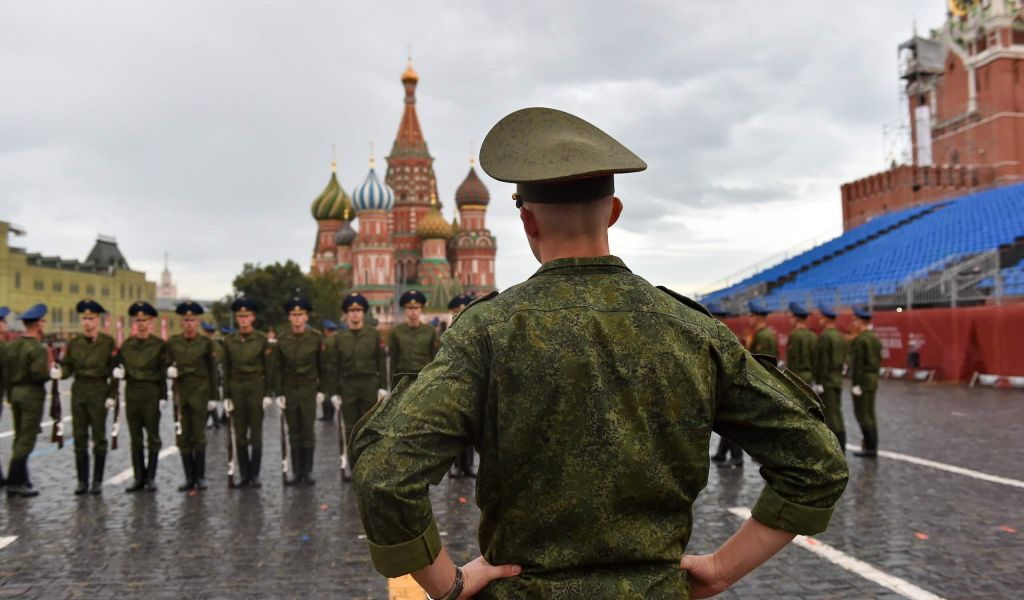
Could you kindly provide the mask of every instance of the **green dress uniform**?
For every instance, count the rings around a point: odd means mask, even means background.
[[[841,393],[843,381],[843,367],[847,360],[848,348],[848,342],[844,335],[838,331],[834,324],[830,324],[819,337],[817,343],[817,356],[816,360],[817,372],[815,378],[819,385],[823,387],[822,399],[824,403],[826,423],[839,440],[841,447],[845,449],[846,436],[841,403]]]
[[[778,358],[778,347],[777,334],[773,328],[767,325],[760,328],[755,334],[752,340],[750,351],[753,354],[768,356],[777,360]]]
[[[817,336],[811,331],[805,327],[796,327],[790,334],[787,345],[786,358],[786,367],[801,378],[807,385],[813,385],[814,379]]]
[[[439,341],[437,333],[432,326],[422,322],[416,327],[410,327],[406,322],[394,327],[389,334],[388,346],[391,362],[392,382],[396,382],[404,375],[419,373],[427,363],[433,360],[438,350]]]
[[[11,457],[6,484],[8,496],[25,495],[37,495],[30,487],[27,462],[41,431],[40,425],[42,418],[46,396],[45,384],[49,381],[48,354],[42,343],[34,337],[25,336],[9,342],[6,349],[5,366],[5,382],[12,415],[14,434]]]
[[[861,395],[853,395],[855,415],[863,434],[862,455],[872,456],[877,454],[878,436],[875,408],[875,402],[882,356],[882,345],[871,329],[865,329],[858,334],[851,344],[850,351],[851,384],[860,388]]]
[[[119,352],[120,361],[125,369],[125,410],[130,435],[134,482],[126,491],[137,491],[145,486],[148,491],[156,491],[155,480],[160,450],[162,446],[159,429],[160,403],[168,398],[166,373],[169,363],[167,355],[167,344],[154,334],[144,339],[133,336],[124,341]],[[148,450],[148,460],[144,460],[145,450]]]
[[[315,429],[317,394],[328,392],[329,382],[326,373],[326,351],[322,333],[308,327],[299,335],[288,329],[277,337],[276,348],[273,353],[274,361],[273,388],[286,398],[285,416],[288,427],[288,438],[292,460],[292,467],[295,477],[293,484],[298,480],[313,483],[312,472],[315,443]]]
[[[482,514],[478,538],[484,557],[493,564],[521,564],[522,575],[493,581],[477,598],[687,598],[687,574],[678,568],[692,529],[692,506],[707,480],[709,439],[713,430],[737,442],[762,463],[761,474],[768,481],[752,512],[765,525],[803,534],[823,532],[848,478],[844,457],[825,425],[819,400],[798,378],[752,356],[725,327],[694,302],[656,288],[634,274],[615,256],[558,259],[545,264],[528,281],[468,306],[447,331],[437,357],[415,379],[404,377],[390,398],[378,404],[357,426],[352,444],[358,502],[374,565],[383,574],[392,578],[431,565],[442,545],[427,495],[466,444],[475,446],[481,455],[476,498]]]
[[[365,324],[359,329],[350,329],[340,330],[328,343],[330,367],[334,383],[332,393],[340,396],[342,400],[342,416],[348,427],[354,426],[363,415],[370,410],[377,400],[378,390],[387,389],[386,362],[383,340],[378,330],[371,326]]]
[[[231,400],[233,407],[231,417],[242,484],[258,484],[262,458],[262,429],[264,414],[262,399],[270,394],[270,377],[273,348],[265,334],[255,330],[247,335],[237,332],[224,338],[222,360],[224,379],[224,397]]]
[[[89,477],[89,440],[91,431],[94,462],[92,492],[101,493],[107,448],[107,412],[106,401],[117,397],[117,381],[110,375],[117,362],[117,350],[114,338],[100,331],[93,340],[80,334],[69,342],[61,363],[61,368],[64,378],[74,377],[71,390],[71,406],[75,456],[79,487],[75,493],[84,493]]]
[[[206,424],[208,411],[208,403],[218,397],[217,365],[215,355],[215,344],[212,339],[197,334],[189,339],[179,333],[168,340],[167,361],[177,369],[177,377],[174,383],[182,433],[176,437],[186,477],[186,484],[180,487],[180,492],[194,488],[203,489],[205,485]]]

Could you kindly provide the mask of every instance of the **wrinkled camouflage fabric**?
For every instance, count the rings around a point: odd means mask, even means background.
[[[484,556],[494,564],[515,563],[524,567],[522,576],[494,581],[477,598],[688,598],[686,575],[677,569],[692,529],[691,506],[707,481],[711,430],[727,436],[760,461],[767,484],[752,513],[768,526],[811,535],[824,530],[847,481],[846,463],[834,437],[824,425],[819,400],[797,377],[757,362],[728,329],[690,301],[682,302],[634,275],[615,257],[559,259],[544,265],[531,279],[493,298],[470,305],[444,334],[438,356],[415,379],[405,378],[389,399],[379,403],[356,427],[352,449],[359,507],[376,569],[393,577],[431,564],[441,546],[428,497],[428,485],[438,483],[462,448],[472,443],[481,455],[476,497],[481,510],[479,540]]]

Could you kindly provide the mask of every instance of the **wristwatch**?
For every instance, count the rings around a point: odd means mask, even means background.
[[[455,580],[450,590],[444,595],[438,598],[433,598],[428,593],[427,598],[429,600],[456,600],[461,595],[464,586],[463,573],[461,568],[456,565],[455,570]]]

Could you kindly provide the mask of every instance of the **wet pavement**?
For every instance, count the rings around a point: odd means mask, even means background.
[[[262,490],[226,489],[226,429],[209,432],[209,490],[192,497],[175,491],[183,471],[175,453],[160,462],[157,493],[124,494],[124,483],[106,485],[103,496],[75,496],[73,449],[54,450],[46,427],[30,463],[32,479],[43,495],[33,499],[0,499],[0,598],[260,598],[281,597],[388,598],[388,582],[373,571],[361,534],[354,497],[338,475],[337,438],[331,423],[319,423],[314,487],[282,488],[280,476],[277,410],[270,409],[264,424],[265,454]],[[826,557],[792,545],[721,598],[1014,598],[1024,586],[1024,443],[1024,396],[1021,392],[883,381],[878,400],[881,448],[898,454],[869,461],[849,456],[851,481],[827,532],[811,540],[811,546],[830,546],[853,561]],[[735,531],[743,519],[728,509],[751,507],[763,486],[755,465],[748,460],[743,469],[711,470],[707,486],[694,508],[695,526],[689,552],[710,552]],[[431,492],[443,539],[456,560],[464,563],[478,554],[473,479],[446,480]],[[109,454],[108,479],[130,466],[126,434],[120,449]],[[11,442],[9,409],[0,420],[0,456],[7,467]],[[854,445],[860,441],[847,392],[844,398],[849,439]],[[901,459],[902,454],[969,470],[955,473]],[[864,576],[863,564],[890,578],[888,588]],[[162,422],[166,449],[173,438],[169,413]],[[979,480],[972,472],[996,476],[1000,481]]]

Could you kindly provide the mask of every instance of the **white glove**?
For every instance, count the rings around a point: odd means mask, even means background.
[[[273,403],[273,399],[269,396],[265,396],[262,400],[262,405],[263,409],[266,409],[270,407]]]
[[[377,394],[377,400],[380,401],[388,397],[389,393],[386,389],[380,388],[382,389],[378,389]]]
[[[114,378],[119,380],[124,379],[125,374],[125,370],[123,366],[117,365],[119,366],[114,367],[112,371],[112,375]]]
[[[229,413],[233,412],[234,408],[234,406],[232,400],[228,398],[227,397],[224,401],[224,408],[225,412]]]
[[[112,398],[107,398],[105,402],[105,407],[108,411],[109,410],[114,408],[116,404],[115,400]]]
[[[50,379],[55,380],[60,380],[63,374],[62,369],[59,365],[55,364],[50,368]]]
[[[863,392],[862,388],[858,385],[854,385],[853,387],[852,385],[851,391],[854,396],[861,396]]]
[[[176,379],[178,375],[178,371],[176,367],[172,365],[172,366],[168,367],[167,372],[167,377],[171,379]]]
[[[318,406],[322,405],[325,400],[325,394],[319,391],[316,395],[316,402],[317,406]]]
[[[824,387],[820,384],[815,384],[811,387],[815,393],[819,395],[823,393],[824,391]]]
[[[338,395],[332,395],[330,399],[331,402],[335,409],[340,409],[342,402],[342,398]]]
[[[284,396],[278,396],[276,399],[276,403],[279,409],[284,410],[286,409],[286,397]]]
[[[168,401],[165,399],[161,399],[159,402],[159,409],[161,412],[165,410],[167,410],[166,409],[168,405]]]
[[[208,412],[212,412],[216,410],[218,402],[217,400],[209,400],[207,404],[207,410]]]

